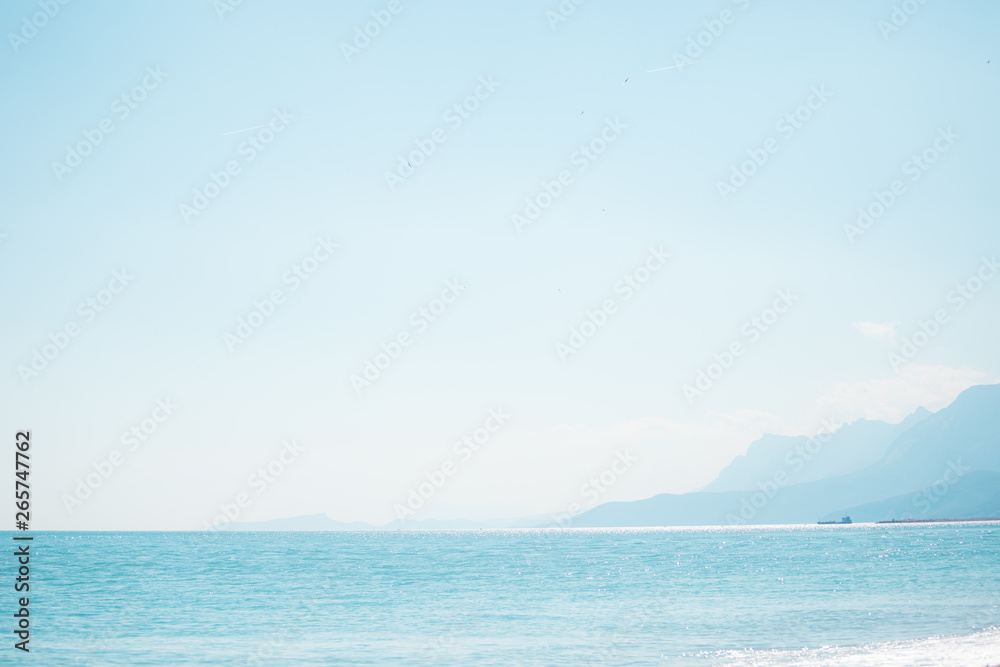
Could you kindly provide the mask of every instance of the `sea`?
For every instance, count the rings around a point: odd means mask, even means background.
[[[591,529],[329,532],[213,532],[33,533],[30,567],[30,654],[14,649],[15,557],[3,558],[2,607],[0,664],[21,665],[736,665],[1000,665],[1000,522],[937,524]]]

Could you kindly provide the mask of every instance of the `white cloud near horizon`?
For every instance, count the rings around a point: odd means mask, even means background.
[[[826,414],[834,414],[845,423],[861,418],[897,423],[920,407],[924,407],[934,412],[947,406],[963,391],[971,386],[993,382],[985,373],[971,369],[909,364],[900,369],[898,374],[890,377],[850,383],[839,383],[827,390],[817,401],[817,411]]]
[[[897,321],[887,323],[865,322],[854,322],[851,327],[856,331],[867,337],[880,342],[891,343],[895,340],[896,334],[896,328],[901,324]]]

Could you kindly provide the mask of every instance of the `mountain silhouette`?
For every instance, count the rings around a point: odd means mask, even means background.
[[[841,516],[841,512],[862,512],[868,520],[902,518],[898,512],[919,511],[914,499],[929,488],[941,489],[947,484],[945,494],[929,506],[920,518],[962,518],[970,516],[1000,516],[1000,494],[990,494],[990,486],[1000,480],[1000,385],[982,385],[966,389],[951,405],[934,414],[918,411],[896,426],[862,420],[841,428],[820,450],[830,458],[813,457],[801,470],[790,472],[786,453],[809,439],[769,436],[759,439],[745,457],[737,457],[705,491],[686,494],[661,494],[645,500],[601,504],[576,518],[575,526],[631,526],[808,523]],[[827,476],[839,468],[856,466],[865,459],[857,453],[867,445],[882,453],[877,461],[844,474]]]
[[[785,436],[766,434],[749,445],[746,455],[738,456],[720,472],[718,478],[701,490],[711,492],[756,490],[759,483],[772,478],[776,471],[784,470],[791,484],[820,480],[857,471],[879,462],[886,454],[896,438],[914,425],[932,414],[924,408],[920,408],[898,424],[861,419],[839,428],[832,433],[822,433],[812,438],[804,436]]]

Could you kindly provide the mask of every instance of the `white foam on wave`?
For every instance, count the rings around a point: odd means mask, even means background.
[[[833,646],[816,649],[769,651],[726,652],[720,664],[735,667],[762,667],[792,665],[815,667],[869,667],[876,666],[896,667],[983,667],[1000,665],[1000,628],[995,627],[968,635],[932,637],[926,639],[882,642],[849,646]]]

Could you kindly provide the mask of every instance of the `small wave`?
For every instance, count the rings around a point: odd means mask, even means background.
[[[933,637],[924,639],[871,643],[852,646],[831,646],[815,649],[760,651],[725,651],[719,664],[729,667],[762,667],[792,665],[815,667],[870,667],[874,665],[889,667],[958,667],[1000,665],[1000,628],[991,628],[971,634]]]

